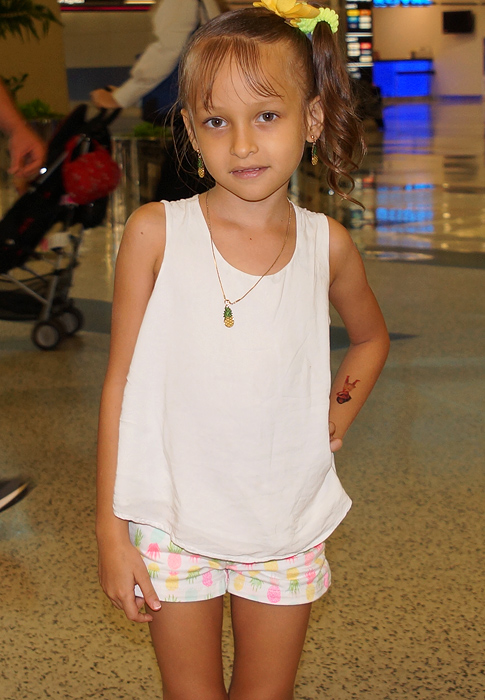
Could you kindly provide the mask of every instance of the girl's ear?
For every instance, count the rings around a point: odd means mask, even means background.
[[[186,129],[192,146],[197,152],[198,146],[191,120],[189,112],[184,108],[181,111],[181,113],[184,123]]]
[[[309,104],[307,114],[307,131],[306,140],[310,142],[319,138],[323,129],[324,121],[324,115],[323,108],[320,97],[316,96]]]

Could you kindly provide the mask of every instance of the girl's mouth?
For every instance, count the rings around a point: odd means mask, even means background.
[[[242,179],[249,179],[257,177],[268,169],[266,166],[259,166],[257,167],[251,167],[249,168],[235,169],[230,172],[235,176]]]

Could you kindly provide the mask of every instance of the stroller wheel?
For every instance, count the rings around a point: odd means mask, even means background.
[[[62,338],[63,332],[63,327],[57,320],[53,319],[49,321],[43,321],[36,324],[32,331],[31,338],[33,342],[39,349],[46,350],[51,350],[56,348]]]
[[[57,316],[57,320],[61,323],[65,336],[71,336],[78,332],[84,326],[84,315],[78,308],[71,306]]]

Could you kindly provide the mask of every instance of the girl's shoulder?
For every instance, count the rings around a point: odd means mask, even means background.
[[[329,238],[329,258],[331,277],[332,281],[338,273],[345,270],[349,271],[349,266],[356,264],[361,266],[361,257],[356,245],[347,229],[341,223],[328,216]]]
[[[165,204],[162,202],[149,202],[149,203],[142,205],[133,212],[128,219],[126,227],[141,227],[139,226],[165,225],[166,219],[166,215]]]
[[[334,248],[334,252],[348,248],[349,246],[354,247],[354,244],[348,230],[336,220],[320,212],[315,212],[294,204],[297,215],[307,223],[311,225],[320,231],[325,230],[328,234],[330,248]]]
[[[318,212],[313,211],[299,205],[294,202],[292,202],[294,208],[298,216],[306,219],[313,222],[323,224],[330,219],[324,213]]]
[[[354,247],[354,244],[349,232],[341,223],[331,217],[327,217],[329,233],[329,243],[330,251],[336,253],[344,250],[351,246]]]
[[[128,219],[124,231],[120,250],[129,250],[134,262],[143,259],[153,261],[153,268],[158,272],[165,251],[166,235],[166,212],[164,204],[160,202],[150,202],[135,210]]]
[[[297,217],[312,228],[319,233],[325,232],[329,239],[329,244],[341,245],[345,245],[352,241],[347,229],[334,219],[321,212],[315,212],[299,206],[294,205],[296,211]]]
[[[128,219],[123,236],[122,246],[129,246],[135,256],[141,255],[155,260],[154,269],[158,272],[164,256],[167,243],[167,238],[170,234],[183,228],[191,228],[198,211],[200,211],[197,194],[191,198],[173,201],[151,202],[144,205],[135,210]]]

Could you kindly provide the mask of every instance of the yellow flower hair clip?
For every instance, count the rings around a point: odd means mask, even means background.
[[[337,13],[329,8],[317,8],[304,2],[299,2],[296,0],[261,0],[252,4],[256,7],[263,7],[282,17],[291,25],[297,27],[306,34],[311,34],[318,22],[327,22],[333,33],[337,32],[339,21]]]

